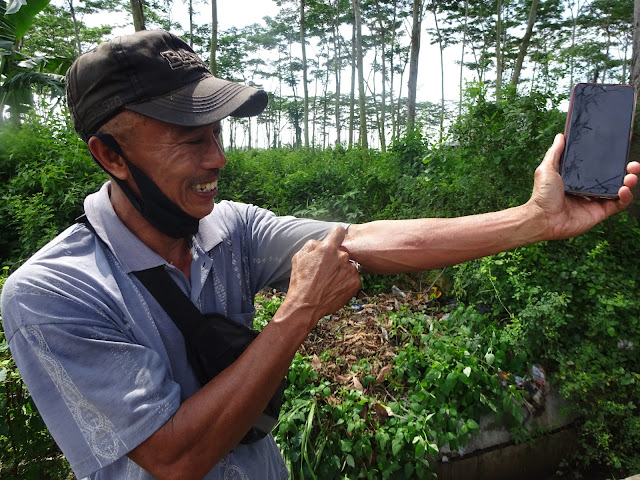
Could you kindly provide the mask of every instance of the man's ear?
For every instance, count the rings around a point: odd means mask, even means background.
[[[109,173],[122,180],[126,180],[130,175],[128,167],[124,158],[110,148],[101,140],[96,136],[92,136],[88,142],[89,149],[94,157],[103,167]]]

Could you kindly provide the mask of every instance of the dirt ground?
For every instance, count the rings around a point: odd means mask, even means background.
[[[376,381],[366,389],[368,394],[382,385],[384,378],[392,369],[391,359],[396,355],[397,346],[394,338],[390,338],[389,332],[391,328],[390,312],[398,311],[403,308],[413,312],[424,312],[434,316],[441,316],[442,312],[437,300],[427,298],[418,294],[407,293],[405,297],[397,295],[384,294],[358,299],[354,304],[346,306],[329,318],[322,319],[300,347],[299,354],[312,357],[311,364],[319,377],[347,386],[353,387],[361,391],[365,391],[358,376],[353,374],[353,367],[362,359],[366,359],[371,369],[369,374],[376,377]]]

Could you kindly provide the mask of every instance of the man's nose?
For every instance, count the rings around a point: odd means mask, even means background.
[[[222,168],[226,163],[226,157],[223,151],[221,142],[219,138],[214,134],[212,134],[210,140],[206,143],[208,143],[208,148],[206,153],[202,159],[202,164],[203,168],[209,169],[214,168]]]

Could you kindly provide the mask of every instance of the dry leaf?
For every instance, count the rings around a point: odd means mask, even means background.
[[[381,404],[375,402],[374,407],[375,411],[380,417],[384,418],[389,416],[386,407]]]
[[[364,388],[358,378],[354,375],[353,378],[353,385],[355,389],[361,392],[365,391],[364,390]]]
[[[386,376],[390,374],[393,368],[392,365],[385,365],[380,371],[377,376],[376,379],[376,383],[380,384],[380,383],[384,382]]]
[[[316,354],[314,354],[311,361],[312,366],[314,369],[315,370],[320,370],[322,365],[322,364],[319,358]]]

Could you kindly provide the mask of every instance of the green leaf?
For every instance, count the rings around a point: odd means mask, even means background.
[[[614,337],[616,333],[614,328],[612,327],[608,327],[607,330],[608,335],[612,337]]]
[[[349,454],[346,458],[346,462],[350,467],[355,468],[355,462],[353,456]]]
[[[466,424],[471,432],[475,432],[479,431],[479,426],[476,421],[472,419],[468,419],[466,423]]]
[[[0,40],[0,55],[11,55],[13,46],[13,42],[8,40]]]
[[[381,450],[384,451],[388,442],[390,437],[388,433],[380,431],[376,433],[375,437],[378,442],[380,445]]]
[[[33,23],[35,16],[43,10],[50,2],[50,0],[28,0],[24,5],[18,5],[25,0],[13,0],[2,21],[10,22],[15,28],[15,42],[21,39],[29,29]]]
[[[444,384],[442,388],[445,393],[449,393],[454,387],[457,381],[457,373],[455,372],[450,372],[447,376],[445,380]]]
[[[341,442],[341,447],[342,451],[347,452],[351,452],[352,450],[352,443],[350,440],[342,439]]]
[[[398,438],[394,438],[392,442],[392,452],[394,456],[398,454],[404,445],[404,440],[399,440]]]
[[[430,382],[436,381],[440,379],[442,375],[441,370],[431,369],[426,376],[426,380]]]
[[[426,447],[424,442],[422,441],[418,441],[420,442],[415,443],[414,454],[414,458],[417,459],[421,458],[425,455],[426,451]]]

